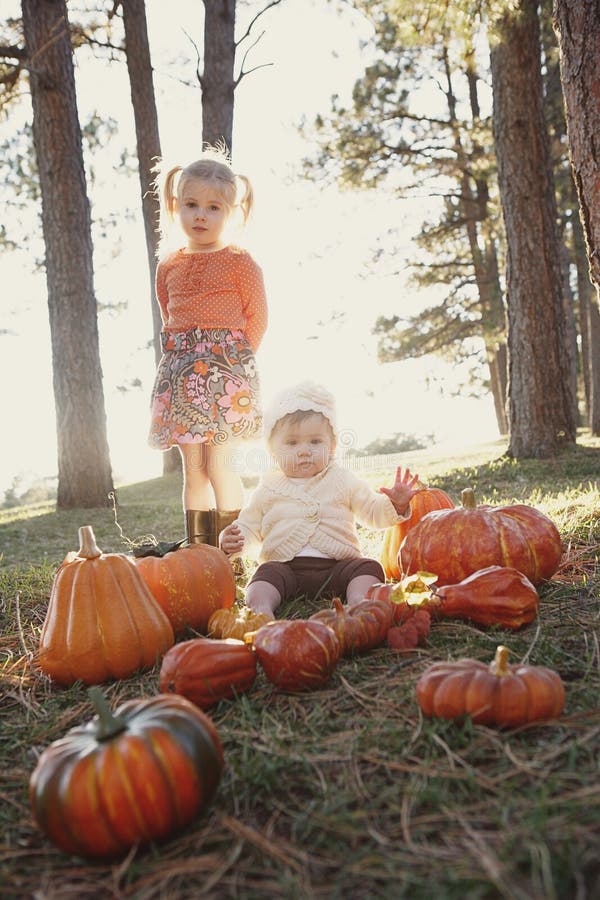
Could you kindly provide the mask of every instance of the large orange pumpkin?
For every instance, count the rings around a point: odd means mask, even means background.
[[[426,571],[436,574],[440,585],[457,583],[477,571],[492,565],[514,568],[521,572],[535,585],[551,577],[558,568],[562,553],[560,534],[552,521],[544,514],[531,506],[520,504],[494,507],[487,505],[477,506],[473,491],[465,488],[462,493],[462,507],[431,512],[424,516],[406,536],[401,546],[399,560],[404,574]]]
[[[155,598],[171,622],[176,635],[188,628],[206,635],[210,617],[215,610],[232,606],[235,599],[235,579],[231,565],[225,554],[217,548],[204,544],[191,544],[158,556],[148,555],[134,559],[135,565]]]
[[[87,684],[97,684],[113,678],[127,678],[139,670],[151,668],[174,643],[173,629],[130,558],[123,554],[104,553],[97,547],[92,527],[84,526],[79,529],[80,551],[68,554],[54,577],[49,604],[40,638],[38,661],[40,669],[60,685],[70,685],[79,680]]]
[[[410,517],[392,526],[386,530],[380,560],[388,579],[398,579],[402,576],[398,559],[398,555],[401,544],[407,533],[428,513],[435,510],[454,508],[454,503],[447,493],[440,489],[424,486],[421,490],[413,496],[410,502]]]
[[[64,852],[92,858],[115,858],[123,855],[135,845],[163,839],[190,822],[196,814],[210,802],[217,788],[223,768],[222,746],[213,722],[184,697],[160,695],[126,701],[113,714],[98,688],[92,688],[91,695],[99,716],[89,722],[76,727],[43,751],[30,778],[29,797],[33,815],[41,830]]]
[[[417,702],[425,715],[449,719],[460,718],[468,714],[475,723],[511,727],[560,715],[564,706],[565,695],[561,677],[554,671],[543,666],[511,665],[507,663],[509,649],[500,645],[490,666],[471,658],[437,663],[427,669],[418,680],[416,687]]]
[[[160,672],[159,688],[162,693],[175,693],[184,696],[202,709],[206,709],[223,699],[228,699],[248,690],[254,682],[257,672],[257,666],[255,654],[243,641],[235,639],[215,639],[202,637],[177,644],[166,653],[163,659]]]

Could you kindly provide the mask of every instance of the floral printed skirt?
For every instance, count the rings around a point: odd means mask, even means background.
[[[254,438],[261,432],[262,422],[259,398],[259,382],[254,355],[242,331],[225,329],[207,329],[195,328],[185,332],[171,333],[163,332],[161,336],[163,355],[159,363],[151,398],[151,423],[149,443],[154,449],[165,450],[174,445],[192,443],[220,444],[231,438]]]

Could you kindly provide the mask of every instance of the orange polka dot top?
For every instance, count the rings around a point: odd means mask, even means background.
[[[253,351],[258,349],[267,325],[267,306],[262,270],[246,250],[231,245],[214,252],[190,252],[180,249],[159,262],[156,273],[156,292],[162,315],[164,330],[168,332],[183,332],[196,327],[241,329]]]

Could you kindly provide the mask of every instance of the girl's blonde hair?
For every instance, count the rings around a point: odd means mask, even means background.
[[[162,160],[152,170],[158,174],[153,186],[159,198],[160,208],[159,230],[160,236],[158,253],[160,257],[168,244],[172,226],[175,220],[176,202],[181,199],[185,183],[191,179],[196,179],[210,184],[217,192],[226,206],[229,214],[237,205],[241,210],[244,224],[246,223],[254,206],[254,192],[249,179],[244,175],[234,173],[225,145],[207,145],[204,149],[201,157],[184,167],[177,165],[164,171]],[[243,190],[242,195],[238,202],[238,182],[242,182]]]

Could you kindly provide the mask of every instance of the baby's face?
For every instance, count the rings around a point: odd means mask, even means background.
[[[317,474],[327,466],[335,450],[335,442],[328,421],[319,413],[313,413],[297,423],[283,421],[277,425],[273,433],[270,444],[273,455],[284,474],[290,478],[308,478]]]

